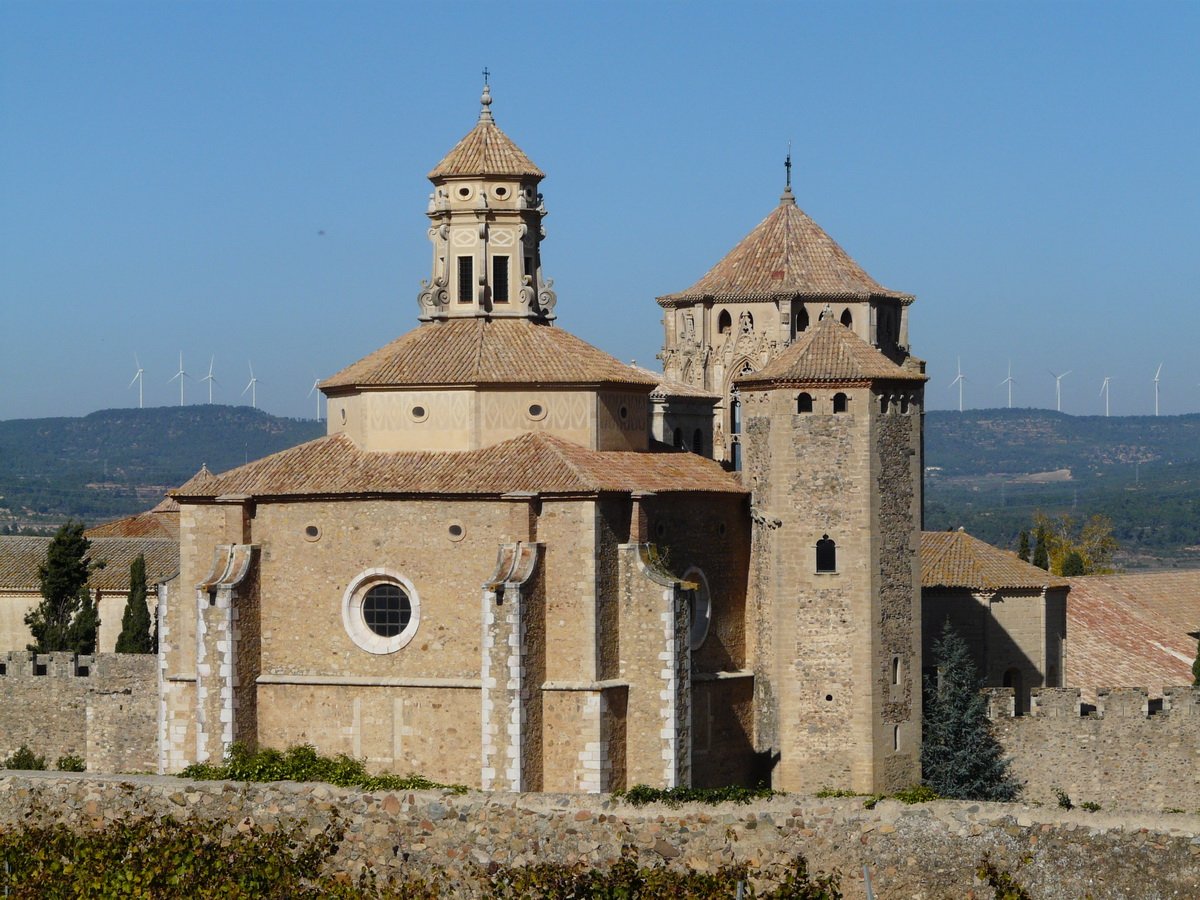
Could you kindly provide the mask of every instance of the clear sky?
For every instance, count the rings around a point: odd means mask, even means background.
[[[136,404],[135,352],[145,370],[146,405],[178,404],[178,353],[184,353],[188,404],[207,399],[203,377],[213,357],[216,402],[239,403],[253,362],[259,406],[280,415],[314,416],[310,385],[416,325],[416,293],[429,271],[425,175],[477,119],[482,67],[491,69],[496,121],[547,174],[545,266],[558,291],[560,324],[626,361],[652,366],[663,336],[655,296],[689,287],[776,205],[783,182],[783,157],[792,140],[797,200],[876,280],[919,297],[912,310],[912,349],[929,363],[928,406],[954,408],[956,356],[961,356],[968,407],[1004,405],[1007,361],[1013,362],[1015,406],[1054,407],[1054,372],[1072,370],[1063,383],[1064,412],[1099,414],[1101,379],[1111,375],[1113,414],[1152,413],[1154,370],[1162,363],[1162,413],[1200,411],[1200,4],[1192,3],[331,3],[7,2],[0,11],[0,419],[67,415]]]

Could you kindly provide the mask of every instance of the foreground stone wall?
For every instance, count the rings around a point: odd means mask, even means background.
[[[0,827],[57,821],[90,829],[129,815],[226,822],[231,829],[302,824],[314,832],[339,817],[347,835],[330,866],[353,875],[369,865],[382,877],[407,871],[438,876],[447,896],[470,896],[470,868],[546,861],[604,867],[631,846],[641,863],[705,869],[744,862],[759,883],[779,879],[799,852],[818,870],[841,869],[847,898],[864,898],[863,865],[868,866],[876,898],[990,898],[993,893],[974,880],[975,867],[986,854],[1041,900],[1192,897],[1200,878],[1200,815],[1130,817],[1014,805],[941,802],[910,807],[888,800],[867,811],[858,797],[838,800],[786,797],[744,805],[633,808],[604,796],[415,792],[364,793],[311,784],[250,785],[216,782],[190,782],[159,776],[75,776],[45,773],[0,773]]]
[[[1161,708],[1151,705],[1145,688],[1099,689],[1096,708],[1081,704],[1079,688],[1033,690],[1029,715],[1013,716],[1013,689],[988,689],[990,715],[997,735],[1012,763],[1010,771],[1024,786],[1024,800],[1056,804],[1055,788],[1065,791],[1075,803],[1092,802],[1107,807],[1200,810],[1200,689],[1189,687],[1165,688]]]
[[[11,652],[0,656],[0,759],[24,745],[47,760],[52,767],[60,756],[73,755],[86,760],[89,771],[114,772],[157,771],[157,659],[154,655],[100,654],[90,657],[62,653],[42,654]]]

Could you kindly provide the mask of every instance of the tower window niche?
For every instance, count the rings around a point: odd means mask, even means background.
[[[839,392],[833,396],[833,411],[835,414],[848,412],[848,398],[845,393]]]
[[[837,572],[836,555],[836,543],[825,533],[816,544],[816,573],[833,573]]]
[[[810,318],[806,307],[802,307],[796,314],[795,319],[795,332],[798,334],[807,331],[810,326]]]
[[[809,393],[803,392],[798,395],[797,400],[797,414],[813,413],[813,398]]]
[[[473,256],[458,256],[457,261],[458,276],[457,285],[457,295],[459,303],[471,303],[473,298]]]
[[[718,318],[717,329],[719,334],[729,334],[732,328],[732,317],[728,310],[722,310]]]
[[[853,326],[853,318],[849,309],[845,309],[840,318],[841,324],[849,328]]]
[[[508,303],[510,299],[509,288],[509,273],[510,269],[508,256],[494,256],[492,262],[492,301],[499,303]]]

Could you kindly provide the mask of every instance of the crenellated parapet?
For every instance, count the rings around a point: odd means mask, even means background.
[[[1200,726],[1200,687],[1190,686],[1165,687],[1162,699],[1151,699],[1148,689],[1140,687],[1100,688],[1096,690],[1097,701],[1095,705],[1083,702],[1081,688],[1036,688],[1031,690],[1030,708],[1027,714],[1018,717],[1015,712],[1015,696],[1013,688],[986,688],[983,692],[987,698],[988,718],[994,720],[1005,718],[1082,719],[1144,719],[1166,717],[1195,717]]]

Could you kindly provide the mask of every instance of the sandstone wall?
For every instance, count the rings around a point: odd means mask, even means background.
[[[230,829],[303,823],[315,830],[339,816],[347,834],[330,866],[353,875],[369,865],[382,877],[406,870],[439,877],[447,896],[470,896],[464,875],[472,866],[509,865],[546,861],[604,867],[630,846],[642,863],[706,869],[741,861],[759,883],[779,878],[798,853],[806,856],[812,869],[841,869],[845,894],[851,900],[865,897],[862,870],[867,865],[877,899],[992,897],[974,878],[975,868],[986,853],[1040,900],[1191,897],[1200,877],[1200,815],[1117,816],[1014,805],[943,802],[908,807],[888,800],[867,811],[858,797],[833,801],[785,796],[745,806],[632,807],[605,797],[427,792],[364,793],[311,784],[246,785],[216,782],[194,783],[171,778],[0,773],[0,828],[28,821],[61,821],[78,828],[97,827],[124,816],[173,816],[182,820],[226,821]]]
[[[79,657],[64,653],[37,655],[26,652],[11,652],[0,656],[0,758],[6,757],[24,744],[53,766],[60,756],[72,755],[84,758],[90,771],[111,772],[157,771],[157,658],[152,655],[113,654]]]
[[[1200,688],[1165,688],[1161,710],[1150,706],[1145,688],[1100,689],[1095,710],[1080,704],[1080,689],[1034,689],[1029,715],[1013,717],[1013,689],[988,690],[990,713],[997,735],[1012,762],[1011,773],[1024,784],[1023,800],[1056,804],[1055,787],[1066,792],[1075,803],[1094,802],[1106,809],[1132,806],[1147,809],[1200,809]]]

